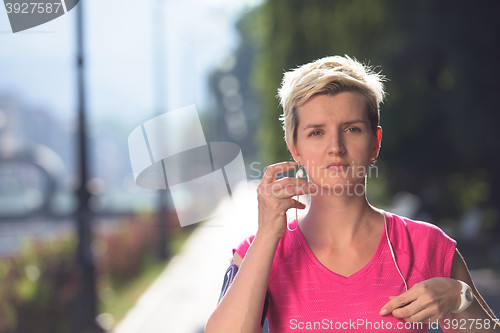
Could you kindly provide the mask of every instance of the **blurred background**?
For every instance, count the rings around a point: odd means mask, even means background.
[[[346,54],[377,67],[389,80],[386,84],[388,96],[380,111],[383,136],[377,176],[368,180],[369,202],[389,211],[436,224],[456,240],[478,287],[497,314],[500,309],[500,210],[500,139],[500,101],[496,95],[500,89],[500,42],[500,3],[493,1],[374,1],[192,0],[110,1],[81,0],[77,7],[83,18],[79,26],[77,9],[43,25],[13,35],[6,12],[0,9],[0,332],[96,332],[116,330],[144,294],[168,272],[173,260],[194,242],[184,242],[197,232],[202,242],[215,242],[208,233],[224,228],[204,228],[203,223],[181,228],[167,191],[144,190],[134,184],[126,139],[133,129],[157,115],[190,104],[196,104],[207,141],[232,141],[241,147],[250,186],[256,184],[268,164],[290,159],[278,118],[281,112],[275,97],[284,71],[327,55]],[[202,323],[213,309],[219,290],[211,291],[208,310],[199,311]],[[162,331],[201,333],[204,328],[176,328],[165,323]],[[231,248],[226,248],[227,255],[219,266],[226,267]],[[215,290],[222,282],[223,270],[213,273],[219,277]],[[78,48],[78,31],[83,32],[83,43]],[[231,245],[242,240],[232,234]],[[139,328],[134,332],[153,332]],[[84,66],[78,67],[78,55]],[[206,255],[194,260],[207,260]]]

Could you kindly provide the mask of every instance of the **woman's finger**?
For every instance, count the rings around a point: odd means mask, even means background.
[[[293,169],[297,166],[297,163],[293,161],[288,161],[290,162],[284,162],[278,163],[268,166],[263,176],[261,183],[264,184],[269,184],[275,181],[276,177],[276,175]]]
[[[293,196],[306,194],[313,193],[317,190],[317,186],[312,183],[306,181],[301,179],[293,178],[283,178],[267,186],[271,189],[276,196],[280,198],[289,198]]]
[[[404,317],[403,319],[408,322],[421,322],[425,324],[429,323],[430,321],[434,321],[438,320],[438,317],[431,308],[425,308],[415,313],[408,317]]]
[[[314,193],[317,191],[317,187],[312,184],[291,184],[283,187],[277,184],[273,184],[265,188],[270,192],[267,194],[280,199],[285,199],[294,197],[294,196],[312,193]]]
[[[393,298],[387,303],[383,306],[380,312],[380,315],[383,316],[392,313],[395,309],[403,307],[417,299],[418,296],[414,290],[413,286],[411,289],[407,291],[400,295]]]
[[[289,199],[289,205],[287,205],[286,210],[294,208],[299,209],[305,209],[306,205],[302,203],[301,202],[294,199]]]
[[[392,315],[397,318],[402,318],[408,321],[420,321],[417,319],[422,318],[424,318],[423,314],[420,313],[426,308],[424,307],[418,299],[402,307],[397,308],[392,311]]]

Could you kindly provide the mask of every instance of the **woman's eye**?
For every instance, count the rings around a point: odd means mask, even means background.
[[[315,136],[321,134],[321,132],[319,131],[313,131],[307,136]]]
[[[361,131],[359,128],[355,127],[350,127],[352,128],[348,128],[347,131],[349,132],[356,133]]]

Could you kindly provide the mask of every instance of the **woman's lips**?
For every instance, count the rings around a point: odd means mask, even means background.
[[[349,167],[349,165],[344,163],[332,163],[327,166],[327,170],[336,171],[340,171],[344,170]]]
[[[341,164],[337,165],[331,165],[326,168],[327,170],[334,171],[341,171],[346,169],[350,166],[342,164]]]

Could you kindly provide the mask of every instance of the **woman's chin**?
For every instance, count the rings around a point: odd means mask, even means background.
[[[318,186],[318,191],[310,195],[318,194],[322,195],[355,196],[365,195],[365,178],[356,178],[352,179],[348,178],[337,178],[333,179],[329,178],[324,179],[319,179],[311,180],[311,182]]]

